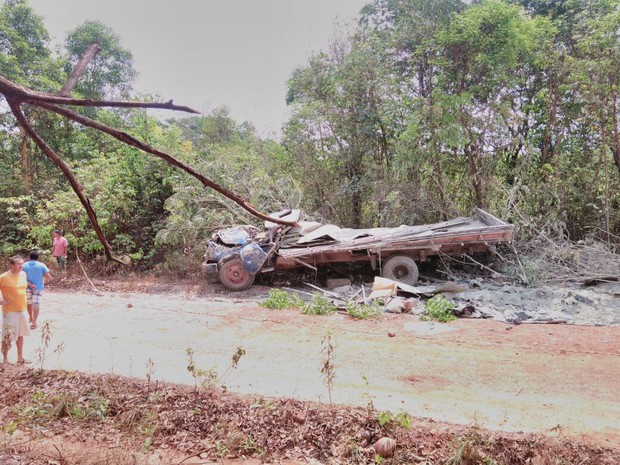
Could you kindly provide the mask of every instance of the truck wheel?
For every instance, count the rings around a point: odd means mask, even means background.
[[[234,291],[240,291],[249,288],[253,283],[254,279],[254,275],[250,273],[243,267],[243,263],[241,259],[237,257],[225,261],[219,265],[219,281],[227,288]]]
[[[418,269],[414,259],[406,255],[393,255],[384,262],[382,268],[382,276],[388,279],[410,285],[415,285],[418,279],[419,275]]]

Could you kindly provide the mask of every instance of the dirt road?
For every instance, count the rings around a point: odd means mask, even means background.
[[[320,373],[326,358],[324,338],[330,333],[334,349],[334,380],[331,392],[334,403],[366,405],[370,402],[378,409],[464,424],[474,423],[495,430],[537,432],[551,431],[582,436],[607,445],[620,446],[620,328],[567,325],[512,325],[486,320],[458,320],[447,324],[423,322],[413,315],[384,315],[381,321],[361,321],[339,314],[327,317],[301,315],[295,310],[270,310],[259,307],[260,297],[242,297],[232,294],[198,298],[188,294],[105,293],[102,297],[89,293],[68,293],[51,289],[44,296],[40,322],[49,321],[52,336],[47,349],[43,350],[40,327],[26,339],[25,352],[37,367],[111,373],[191,384],[195,381],[188,369],[187,348],[192,348],[197,369],[216,369],[222,383],[235,392],[328,402],[329,392]],[[246,349],[236,369],[225,374],[238,347]],[[253,292],[266,295],[268,289],[255,287]]]

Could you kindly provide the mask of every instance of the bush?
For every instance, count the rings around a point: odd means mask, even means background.
[[[299,307],[303,304],[300,299],[297,295],[291,295],[286,292],[279,289],[273,289],[269,291],[268,298],[260,302],[259,306],[266,308],[273,309],[283,309]]]
[[[315,294],[312,302],[307,304],[303,304],[301,312],[303,314],[324,315],[328,315],[333,313],[337,311],[337,307],[330,301],[324,296],[319,294]]]
[[[358,319],[370,319],[368,318],[380,319],[383,314],[381,307],[377,302],[374,302],[370,305],[359,305],[351,304],[347,305],[347,313],[352,317]]]
[[[455,304],[440,294],[438,294],[428,300],[425,306],[425,313],[420,318],[423,320],[435,320],[441,322],[448,322],[456,319],[453,313],[455,306]]]

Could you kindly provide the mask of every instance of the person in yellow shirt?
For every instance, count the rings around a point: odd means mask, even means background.
[[[0,291],[2,295],[0,302],[2,306],[2,339],[1,350],[3,358],[3,363],[8,363],[8,352],[13,341],[16,341],[17,353],[17,363],[28,363],[23,356],[23,351],[24,337],[29,334],[28,320],[26,316],[27,303],[26,290],[28,284],[27,282],[26,273],[22,271],[23,258],[19,256],[14,256],[10,258],[10,269],[6,272],[0,275]]]

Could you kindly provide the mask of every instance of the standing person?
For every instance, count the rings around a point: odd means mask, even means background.
[[[44,288],[46,283],[51,279],[51,275],[47,266],[43,263],[38,261],[39,257],[38,251],[34,250],[29,253],[29,261],[23,265],[22,270],[26,273],[28,285],[26,290],[27,294],[27,307],[30,323],[30,329],[36,329],[40,308],[40,303]]]
[[[64,271],[66,264],[66,260],[68,244],[67,240],[61,235],[60,230],[57,229],[53,231],[53,244],[52,251],[53,255],[56,259],[58,266],[60,270]]]
[[[27,282],[26,273],[22,271],[23,258],[19,256],[14,256],[10,258],[10,269],[6,272],[0,275],[0,291],[2,295],[1,303],[3,316],[2,321],[2,337],[1,350],[3,358],[3,363],[8,363],[8,352],[11,345],[12,341],[16,341],[17,351],[17,363],[28,363],[23,357],[23,352],[24,336],[29,335],[29,330],[25,313],[27,306],[26,290],[27,286]]]

